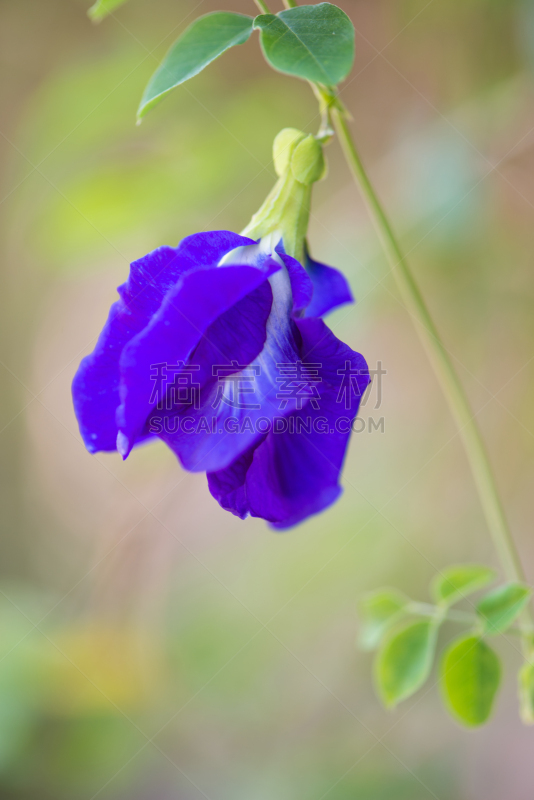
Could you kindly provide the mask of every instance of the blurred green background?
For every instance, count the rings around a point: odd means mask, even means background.
[[[344,476],[345,493],[336,507],[281,536],[256,519],[243,522],[221,511],[208,492],[204,475],[187,475],[161,443],[139,449],[125,463],[110,453],[90,456],[83,448],[71,407],[70,383],[80,358],[90,351],[131,260],[198,230],[243,228],[275,180],[270,155],[272,138],[285,125],[315,131],[319,124],[314,98],[305,84],[268,71],[254,38],[177,90],[137,128],[134,115],[145,83],[173,40],[198,14],[221,8],[212,0],[132,0],[97,27],[87,21],[87,0],[1,0],[0,375],[1,514],[0,561],[0,797],[17,799],[240,800],[533,800],[534,730],[519,725],[514,675],[521,662],[514,641],[498,640],[508,673],[492,724],[476,733],[462,731],[443,712],[434,674],[426,688],[392,714],[382,710],[373,693],[370,656],[356,651],[357,600],[367,590],[390,583],[423,600],[435,571],[461,559],[496,564],[459,439],[335,143],[329,149],[330,174],[316,189],[310,235],[315,256],[346,271],[359,302],[329,317],[334,332],[387,372],[360,412],[366,428],[352,438]],[[346,0],[341,4],[356,24],[357,63],[342,92],[362,152],[396,225],[477,412],[529,578],[534,579],[532,492],[534,476],[534,283],[534,5],[531,0]],[[223,8],[254,14],[253,1],[229,0]],[[384,432],[369,427],[384,418]]]

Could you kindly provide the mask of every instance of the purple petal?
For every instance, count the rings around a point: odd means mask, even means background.
[[[188,236],[181,241],[178,250],[181,257],[189,262],[191,268],[199,266],[213,266],[218,264],[224,256],[236,248],[246,246],[254,245],[255,241],[251,239],[229,231],[209,231]]]
[[[343,274],[336,269],[315,261],[308,257],[306,264],[306,269],[313,285],[313,295],[305,313],[305,317],[320,317],[341,305],[354,302],[354,299],[347,281]]]
[[[215,472],[208,472],[207,476],[209,489],[213,497],[217,500],[221,507],[244,519],[249,515],[250,511],[245,488],[247,474],[252,463],[255,451],[264,438],[264,436],[234,460],[230,466],[225,469]]]
[[[257,358],[265,343],[267,321],[271,311],[273,298],[271,287],[268,281],[266,280],[219,317],[209,326],[191,355],[189,362],[200,367],[194,379],[202,385],[215,382],[214,369],[219,365],[228,365],[234,362],[243,365],[248,365]]]
[[[308,319],[296,321],[302,336],[302,359],[305,363],[321,364],[319,372],[322,379],[321,398],[318,410],[310,404],[286,417],[287,431],[282,433],[269,433],[264,440],[227,469],[208,475],[210,491],[224,507],[241,517],[249,513],[253,516],[264,518],[277,528],[285,528],[297,524],[310,515],[321,511],[335,501],[341,493],[339,478],[350,434],[350,423],[356,415],[362,395],[369,382],[368,368],[363,357],[338,340],[320,319]]]
[[[122,402],[117,411],[117,420],[120,431],[120,452],[125,458],[142,430],[149,415],[156,404],[153,399],[154,365],[158,363],[173,365],[187,361],[192,352],[208,329],[221,315],[261,285],[280,266],[271,260],[268,270],[264,271],[251,266],[226,266],[202,269],[188,273],[168,292],[163,303],[146,328],[130,341],[124,349],[120,359],[121,382],[120,391]]]
[[[72,390],[75,411],[85,445],[90,452],[115,450],[118,429],[115,421],[116,410],[120,402],[119,393],[119,359],[125,345],[148,324],[149,320],[161,304],[166,292],[176,281],[182,270],[191,268],[188,261],[184,264],[177,254],[177,250],[169,247],[161,247],[139,260],[131,263],[129,280],[118,289],[121,299],[112,305],[107,321],[99,337],[94,351],[83,359],[74,378]]]
[[[72,392],[75,411],[85,445],[90,452],[115,450],[118,430],[116,422],[116,410],[120,403],[119,390],[119,359],[125,345],[146,326],[161,304],[165,295],[183,273],[200,266],[215,264],[227,253],[238,246],[254,244],[252,240],[227,231],[220,231],[197,234],[184,239],[176,249],[164,245],[131,264],[129,279],[117,289],[121,299],[112,305],[108,319],[101,333],[94,351],[82,360],[73,382]]]
[[[281,250],[279,255],[288,271],[293,299],[293,307],[292,311],[295,316],[300,316],[311,302],[314,289],[313,284],[307,273],[298,260],[286,254]]]
[[[301,335],[290,315],[292,301],[288,276],[284,269],[270,277],[273,294],[273,304],[267,323],[267,336],[264,347],[258,357],[243,369],[231,368],[220,375],[220,381],[200,387],[198,408],[188,407],[183,410],[175,408],[163,413],[159,410],[152,415],[149,428],[158,434],[175,453],[185,468],[192,471],[215,471],[227,467],[244,451],[264,436],[264,431],[277,417],[282,418],[291,412],[294,406],[282,403],[279,396],[284,369],[300,361]],[[249,327],[245,321],[243,328]]]

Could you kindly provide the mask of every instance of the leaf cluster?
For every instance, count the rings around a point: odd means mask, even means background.
[[[351,70],[354,58],[354,27],[348,16],[339,7],[327,2],[314,5],[306,5],[287,9],[276,14],[261,14],[255,17],[224,11],[213,12],[196,19],[174,43],[147,85],[137,113],[139,120],[173,89],[196,75],[230,48],[246,43],[255,29],[259,31],[261,49],[268,64],[277,71],[308,81],[316,85],[330,89],[345,79]],[[90,17],[97,22],[114,10],[126,0],[98,0],[89,10]]]
[[[467,624],[469,629],[450,643],[439,658],[439,683],[446,708],[457,721],[468,727],[479,727],[489,719],[501,680],[502,669],[499,657],[486,640],[492,636],[518,630],[513,627],[531,597],[531,588],[519,583],[508,582],[491,590],[475,603],[470,602],[470,613],[456,610],[452,607],[495,580],[494,571],[482,565],[464,564],[449,567],[433,580],[431,587],[434,604],[415,602],[395,589],[381,589],[368,594],[361,603],[362,622],[359,639],[360,648],[367,650],[377,650],[374,666],[374,677],[377,693],[386,707],[392,708],[415,693],[428,680],[436,655],[438,633],[445,620]],[[526,723],[534,723],[534,668],[528,660],[519,672],[519,685],[521,716]]]

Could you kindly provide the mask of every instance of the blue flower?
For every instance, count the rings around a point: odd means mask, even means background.
[[[344,277],[336,270],[308,259],[306,268],[285,253],[278,236],[267,236],[259,242],[231,232],[219,231],[193,235],[183,240],[177,248],[161,247],[132,264],[128,281],[117,289],[121,298],[113,304],[94,351],[82,361],[73,382],[74,407],[85,445],[89,452],[118,450],[125,459],[133,447],[157,435],[173,450],[186,470],[207,472],[210,491],[222,507],[243,518],[249,515],[263,518],[279,529],[290,526],[327,507],[340,495],[339,477],[350,434],[350,427],[370,378],[364,358],[335,337],[319,316],[353,299]]]

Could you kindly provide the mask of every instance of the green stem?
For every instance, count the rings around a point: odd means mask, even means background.
[[[439,381],[459,430],[491,536],[505,575],[510,581],[525,582],[525,577],[520,559],[509,527],[483,440],[465,392],[447,350],[444,345],[383,208],[366,173],[347,124],[347,116],[341,104],[335,102],[335,96],[325,95],[324,87],[312,84],[321,106],[326,108],[326,119],[333,122],[340,140],[346,160],[365,201],[397,283],[404,303],[416,325],[416,330]],[[521,626],[523,650],[527,659],[534,657],[532,637],[534,623],[530,610],[526,609],[521,616]],[[271,13],[263,0],[255,0],[258,7],[266,13]],[[286,9],[297,7],[297,0],[283,0]]]
[[[500,499],[486,450],[473,413],[449,355],[443,343],[379,200],[366,173],[351,136],[345,115],[339,109],[333,108],[332,115],[345,157],[363,196],[383,246],[390,266],[394,274],[404,303],[416,325],[417,332],[435,371],[458,427],[470,465],[491,535],[505,574],[509,580],[524,582],[524,576],[521,564]],[[525,629],[533,627],[529,614],[524,620]]]
[[[264,0],[254,0],[255,3],[259,9],[261,13],[266,14],[270,14],[271,12]]]
[[[447,609],[443,618],[448,621],[471,625],[472,626],[479,623],[479,619],[476,615],[452,609]],[[439,607],[429,604],[412,601],[406,609],[411,613],[422,616],[435,617]]]
[[[445,609],[441,618],[445,621],[461,624],[468,625],[472,628],[480,628],[481,618],[473,614],[453,609]],[[440,613],[440,608],[434,605],[413,601],[407,605],[406,610],[410,613],[419,616],[434,618]],[[522,635],[522,629],[514,626],[507,629],[506,633],[517,635]]]

